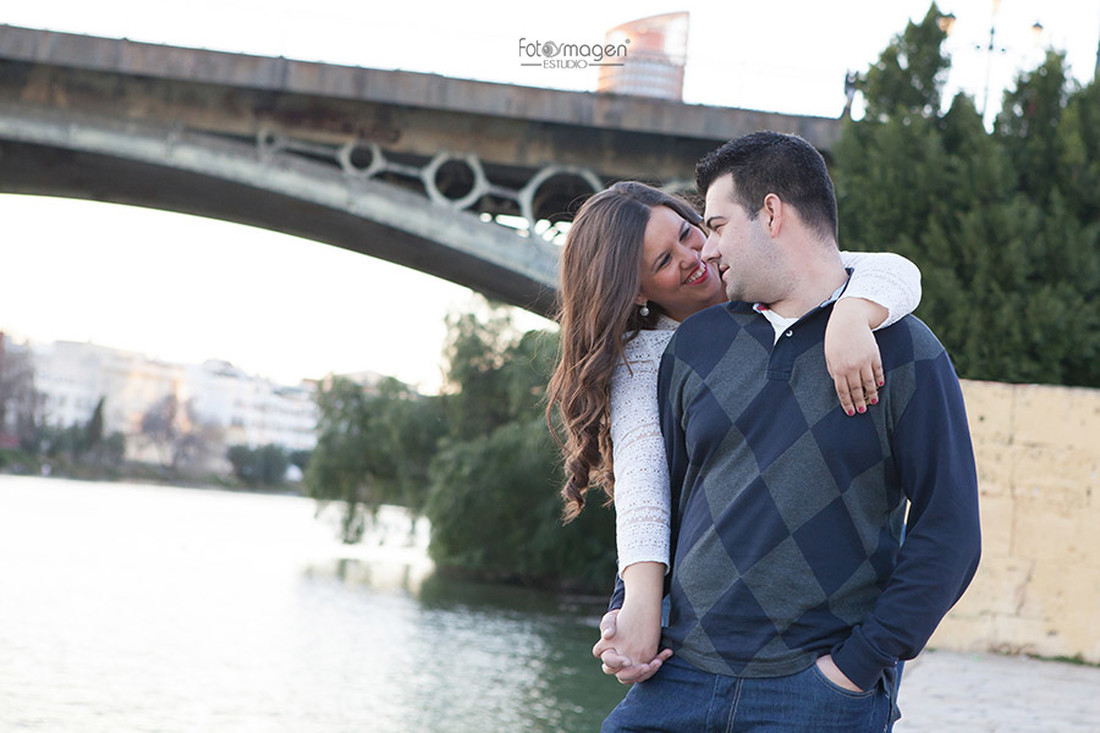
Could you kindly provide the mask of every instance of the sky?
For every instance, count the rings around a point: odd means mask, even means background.
[[[332,373],[367,371],[390,374],[430,392],[441,385],[446,313],[477,307],[477,298],[467,289],[381,260],[269,231],[178,214],[83,201],[0,195],[0,329],[19,339],[88,341],[188,364],[215,357],[287,385]],[[520,67],[519,39],[602,44],[607,29],[639,17],[686,10],[691,13],[683,101],[690,103],[835,117],[843,111],[845,72],[866,70],[910,18],[920,20],[930,8],[928,0],[802,0],[597,3],[566,0],[549,3],[483,2],[440,4],[427,11],[423,3],[348,3],[344,0],[192,0],[167,4],[136,0],[28,0],[7,4],[1,20],[9,25],[382,69],[399,69],[505,83],[584,91],[595,90],[596,71]],[[1092,78],[1100,35],[1100,0],[1003,0],[995,16],[991,0],[943,0],[937,7],[958,19],[946,46],[954,61],[947,92],[961,89],[981,103],[988,81],[990,109],[999,107],[1000,93],[1020,68],[1035,68],[1047,46],[1066,51],[1071,72],[1083,82]],[[547,327],[548,321],[518,312],[520,328]],[[1039,45],[1034,44],[1031,26],[1038,20],[1045,27]],[[994,51],[989,53],[991,24],[995,30]]]

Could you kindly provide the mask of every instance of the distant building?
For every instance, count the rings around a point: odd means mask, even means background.
[[[104,431],[108,433],[117,431],[129,436],[140,432],[142,416],[154,403],[178,392],[184,376],[183,367],[154,360],[143,355],[88,343],[60,341],[33,348],[37,389],[43,394],[42,423],[51,427],[62,428],[88,421],[100,399],[104,397]]]
[[[35,388],[33,367],[28,347],[25,343],[16,343],[4,332],[0,331],[0,448],[11,449],[20,447],[23,438],[33,434],[41,407],[41,395]]]
[[[123,433],[127,439],[127,458],[138,462],[165,463],[186,460],[191,469],[221,473],[231,470],[225,454],[231,445],[244,444],[254,448],[273,443],[291,451],[312,449],[316,443],[317,411],[310,382],[295,386],[278,385],[267,379],[252,376],[226,362],[210,360],[200,365],[169,364],[139,354],[91,344],[64,341],[33,348],[36,387],[44,398],[40,413],[43,424],[60,428],[87,422],[100,399],[104,399],[104,431]],[[173,445],[166,435],[176,436],[186,449]]]
[[[316,444],[317,409],[314,400],[314,384],[306,381],[297,386],[276,385],[272,381],[251,376],[225,361],[208,361],[201,365],[188,368],[187,387],[194,414],[205,422],[223,427],[226,432],[226,442],[231,445],[242,444],[253,448],[269,444],[279,445],[289,450],[311,450]]]
[[[601,66],[596,91],[681,101],[686,60],[689,19],[689,12],[678,12],[653,16],[628,22],[611,29],[606,34],[607,43],[615,45],[627,44],[629,51],[620,66]]]

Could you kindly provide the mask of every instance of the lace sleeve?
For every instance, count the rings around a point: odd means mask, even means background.
[[[657,384],[659,361],[673,331],[643,331],[625,347],[626,363],[620,363],[612,373],[610,398],[610,430],[612,438],[615,483],[616,537],[619,567],[620,571],[631,564],[646,561],[669,563],[670,503],[668,469],[658,413]]]
[[[876,303],[888,309],[888,318],[877,328],[884,328],[896,322],[916,309],[921,300],[921,273],[915,264],[902,256],[892,253],[870,253],[840,252],[844,266],[853,268],[853,272],[842,298],[859,297]]]

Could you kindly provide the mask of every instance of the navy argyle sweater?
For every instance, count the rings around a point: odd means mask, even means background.
[[[843,413],[824,362],[823,337],[831,303],[809,312],[776,341],[772,324],[745,302],[712,307],[684,321],[670,343],[661,362],[658,394],[670,472],[673,515],[670,584],[671,613],[664,641],[681,659],[714,673],[753,677],[793,675],[831,651],[839,668],[863,690],[872,687],[886,668],[915,656],[965,589],[977,568],[980,546],[976,472],[961,390],[947,354],[930,330],[912,315],[876,333],[887,377],[878,405],[852,418]]]

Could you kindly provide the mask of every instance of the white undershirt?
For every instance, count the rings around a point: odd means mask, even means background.
[[[753,306],[754,310],[764,316],[771,324],[775,332],[774,343],[778,343],[778,341],[783,334],[789,332],[790,327],[794,325],[802,317],[784,317],[765,305],[758,303]],[[821,303],[818,308],[823,307],[839,299],[843,294],[848,284],[846,280],[845,283],[838,287],[829,298]]]

